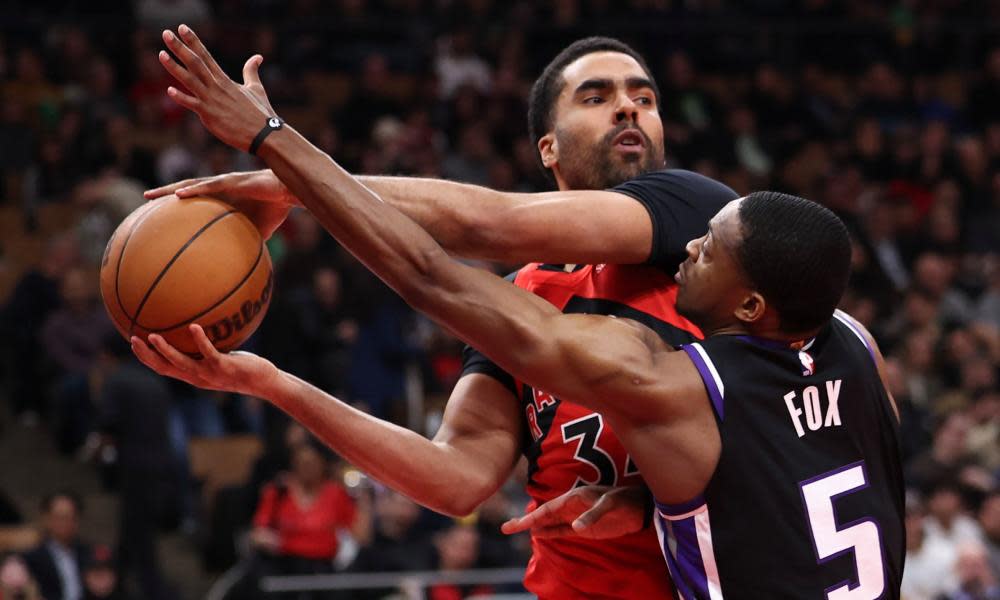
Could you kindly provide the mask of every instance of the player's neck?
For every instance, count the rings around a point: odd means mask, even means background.
[[[753,327],[741,322],[735,322],[711,329],[703,330],[707,338],[718,335],[744,335],[765,340],[792,345],[815,337],[819,329],[800,332],[786,332],[774,327]]]

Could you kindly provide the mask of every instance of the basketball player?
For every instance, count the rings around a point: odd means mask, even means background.
[[[262,87],[255,91],[207,71],[210,57],[190,30],[184,28],[185,45],[171,33],[164,38],[190,71],[184,71],[165,54],[162,60],[193,94],[170,93],[197,114],[212,133],[235,148],[257,146],[264,161],[303,203],[323,212],[325,227],[350,251],[410,303],[529,384],[603,413],[617,432],[658,501],[657,525],[664,557],[684,598],[898,598],[903,565],[903,503],[896,409],[882,378],[882,358],[871,336],[853,319],[835,310],[850,276],[851,245],[844,224],[828,210],[801,198],[763,191],[729,202],[710,222],[708,233],[686,244],[688,256],[674,276],[679,285],[676,308],[704,331],[707,340],[673,349],[651,329],[634,320],[562,313],[550,303],[495,276],[452,260],[427,232],[369,190],[291,128],[278,128]],[[204,387],[248,393],[289,408],[326,401],[326,395],[261,358],[243,353],[219,354],[198,325],[190,326],[204,360],[191,360],[153,334],[148,338],[159,354],[133,336],[133,348],[142,360],[158,371]],[[255,57],[248,62],[245,77],[258,83]]]
[[[504,194],[483,188],[442,181],[402,178],[361,178],[366,184],[433,232],[451,252],[511,262],[542,259],[552,262],[648,262],[648,266],[576,266],[531,263],[514,276],[515,285],[536,293],[564,311],[606,314],[637,319],[656,330],[670,346],[690,342],[700,335],[698,329],[674,310],[676,286],[671,276],[685,255],[683,243],[704,233],[708,219],[736,194],[724,185],[686,171],[656,171],[663,166],[663,138],[656,87],[639,54],[614,39],[590,38],[567,47],[544,71],[532,91],[531,129],[544,163],[563,192],[546,194]],[[442,426],[433,441],[376,420],[347,418],[349,409],[334,400],[292,411],[343,456],[379,479],[435,510],[456,515],[471,511],[507,479],[520,452],[530,459],[528,490],[534,506],[552,499],[579,484],[642,486],[641,478],[611,427],[601,415],[518,381],[474,350],[468,350],[463,375],[449,401]],[[651,528],[607,542],[533,538],[533,552],[526,579],[527,587],[542,598],[593,597],[616,598],[667,598],[672,594]],[[238,202],[269,235],[280,223],[290,202],[298,202],[269,170],[176,184],[151,191],[150,198],[177,191],[182,195],[214,194]],[[572,190],[614,188],[614,192],[581,192]]]

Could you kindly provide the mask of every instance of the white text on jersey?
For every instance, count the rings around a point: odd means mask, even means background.
[[[799,408],[796,404],[797,395],[794,390],[787,393],[784,398],[789,414],[797,434],[801,439],[805,434],[801,418],[805,413],[805,423],[810,431],[816,431],[824,427],[837,426],[841,425],[838,403],[842,379],[831,381],[825,381],[825,388],[828,401],[825,413],[822,409],[820,399],[820,391],[818,386],[808,386],[801,391],[801,403],[804,408]]]

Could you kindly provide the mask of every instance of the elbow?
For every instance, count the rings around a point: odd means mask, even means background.
[[[435,506],[429,508],[453,518],[464,518],[471,514],[495,492],[495,486],[473,482],[469,482],[460,487],[462,493],[455,493],[455,488],[450,488]]]
[[[452,471],[452,477],[446,477],[436,489],[435,497],[425,505],[431,509],[454,518],[460,518],[468,516],[496,492],[506,479],[507,473],[500,473],[476,472],[464,469]],[[492,469],[482,469],[487,472]]]

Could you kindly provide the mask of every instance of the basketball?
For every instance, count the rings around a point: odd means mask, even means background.
[[[102,258],[100,280],[104,305],[118,331],[128,339],[132,334],[145,340],[149,333],[158,333],[177,349],[189,355],[200,354],[187,327],[191,322],[201,325],[216,348],[223,352],[238,347],[257,329],[268,307],[272,289],[272,263],[266,247],[256,227],[240,212],[219,200],[203,197],[181,199],[171,196],[142,206],[127,217],[111,236]]]

